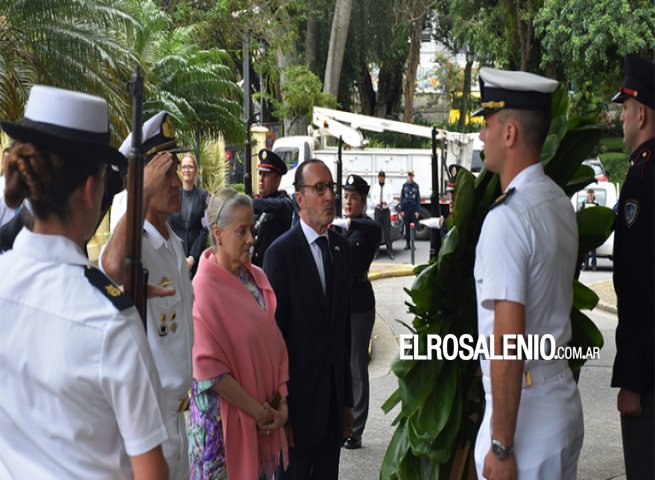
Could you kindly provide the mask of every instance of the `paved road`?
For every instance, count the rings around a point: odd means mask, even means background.
[[[385,416],[379,407],[397,387],[396,377],[389,371],[390,363],[397,353],[397,335],[408,332],[397,320],[411,322],[412,317],[406,313],[405,301],[407,297],[402,288],[411,286],[414,277],[399,277],[379,280],[373,283],[377,301],[377,316],[373,334],[373,351],[369,371],[371,379],[371,405],[368,424],[363,438],[363,448],[355,451],[342,450],[340,478],[347,480],[373,480],[379,478],[380,465],[393,432],[391,423],[398,409]],[[605,346],[601,352],[600,359],[589,362],[582,371],[580,384],[585,420],[585,441],[579,464],[579,480],[605,480],[623,478],[623,464],[622,460],[619,419],[615,406],[616,390],[609,388],[611,369],[615,353],[614,340],[615,316],[602,312],[589,313],[604,334]],[[581,278],[586,284],[611,278],[611,271],[608,264],[606,269],[600,269],[595,272],[583,272]],[[419,242],[417,257],[424,254],[427,259],[427,242]],[[408,252],[397,251],[396,262],[404,262],[404,256],[409,257]],[[387,262],[383,257],[377,261]]]

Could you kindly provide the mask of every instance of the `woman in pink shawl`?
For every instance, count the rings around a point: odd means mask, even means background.
[[[254,241],[252,232],[253,212],[251,198],[225,187],[210,198],[206,216],[213,246],[201,255],[198,271],[193,281],[195,299],[193,311],[195,334],[193,350],[193,381],[188,430],[191,479],[229,479],[248,480],[271,476],[282,459],[285,469],[287,462],[287,441],[283,427],[288,417],[287,403],[288,359],[286,346],[275,321],[276,298],[263,271],[250,263],[249,251]],[[269,403],[277,392],[281,398],[276,410]]]

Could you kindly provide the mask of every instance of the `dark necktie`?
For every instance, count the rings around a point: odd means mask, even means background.
[[[321,236],[316,239],[316,243],[320,248],[322,257],[325,280],[325,292],[326,298],[331,298],[331,291],[333,283],[333,264],[332,257],[329,250],[327,237]]]

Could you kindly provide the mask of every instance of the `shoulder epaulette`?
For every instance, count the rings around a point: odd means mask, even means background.
[[[98,269],[88,264],[84,269],[84,273],[89,282],[111,301],[114,306],[119,310],[123,310],[134,305],[132,299],[126,295],[103,273]]]
[[[489,210],[490,210],[506,202],[507,199],[516,191],[514,187],[512,187],[498,197],[493,203],[490,207]]]

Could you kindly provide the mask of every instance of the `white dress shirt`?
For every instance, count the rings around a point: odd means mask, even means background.
[[[326,279],[321,248],[316,242],[317,239],[322,236],[328,241],[327,245],[329,250],[330,246],[327,230],[320,236],[314,229],[309,226],[301,219],[300,222],[302,230],[309,244],[311,252],[315,262],[319,275],[324,295],[326,292]]]
[[[387,180],[383,186],[382,186],[377,182],[373,184],[371,190],[369,194],[370,203],[377,207],[381,202],[381,197],[383,202],[387,204],[382,208],[388,208],[393,199],[392,186]]]

